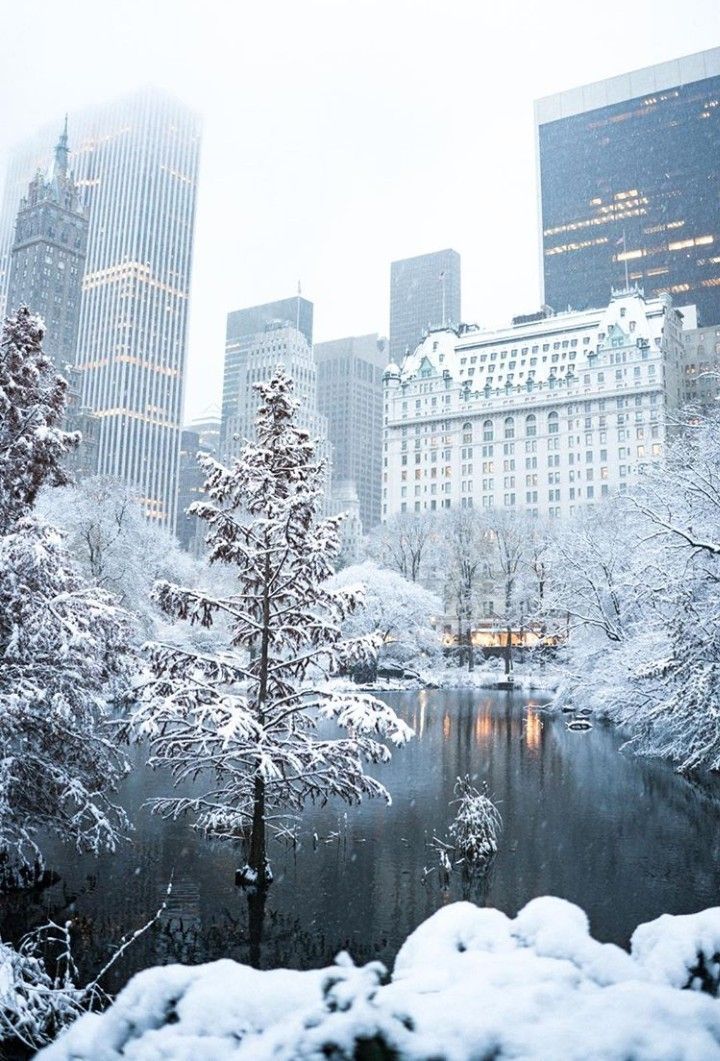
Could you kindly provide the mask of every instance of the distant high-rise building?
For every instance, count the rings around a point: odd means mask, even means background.
[[[649,298],[669,293],[677,303],[696,303],[701,326],[720,323],[720,47],[541,99],[535,104],[544,302],[558,310],[579,309],[607,304],[612,289],[640,283]]]
[[[313,303],[299,295],[256,306],[240,309],[227,314],[222,410],[221,449],[226,454],[228,450],[225,437],[226,428],[232,435],[237,429],[239,415],[246,406],[247,372],[248,350],[255,347],[254,337],[264,334],[269,327],[275,328],[286,325],[291,327],[303,337],[308,350],[312,352],[313,332]],[[233,447],[229,438],[228,443],[232,453]],[[256,406],[253,399],[252,410]]]
[[[393,262],[391,268],[390,311],[390,360],[401,361],[408,350],[413,350],[429,330],[446,326],[457,326],[461,320],[461,256],[451,248]]]
[[[202,498],[205,473],[198,463],[198,454],[203,452],[217,457],[219,450],[220,426],[220,417],[213,412],[208,412],[182,429],[178,483],[177,517],[175,527],[177,536],[182,548],[196,555],[201,555],[203,551],[203,541],[206,525],[195,516],[188,515],[187,511],[191,503]]]
[[[383,372],[388,360],[387,341],[371,334],[315,344],[314,353],[318,376],[317,385],[319,411],[327,418],[329,439],[333,449],[333,478],[335,483],[354,484],[359,504],[359,516],[365,533],[380,522],[382,483]]]
[[[254,438],[254,422],[260,398],[254,384],[270,379],[278,366],[282,366],[295,382],[295,396],[301,403],[297,422],[308,430],[311,436],[320,440],[320,454],[329,457],[327,442],[327,419],[318,413],[317,396],[317,374],[312,352],[304,335],[293,326],[278,319],[268,323],[262,332],[228,341],[225,365],[225,380],[221,437],[221,452],[225,461],[237,456],[245,440]]]
[[[89,108],[73,116],[73,149],[70,159],[89,226],[76,361],[82,376],[82,403],[99,417],[98,471],[121,478],[138,489],[148,516],[172,528],[175,516],[183,393],[187,349],[187,323],[200,141],[200,120],[182,104],[156,90],[146,90],[121,99]],[[14,154],[8,168],[0,230],[0,282],[6,257],[6,213],[26,165],[35,170],[38,145],[49,135],[44,131]]]
[[[690,328],[683,331],[684,359],[684,397],[686,401],[715,409],[720,391],[720,324],[701,328]]]
[[[55,148],[52,164],[47,174],[40,168],[29,183],[26,194],[20,202],[9,259],[7,310],[11,313],[24,303],[45,322],[44,351],[52,357],[57,368],[68,378],[70,385],[66,429],[82,431],[82,443],[68,458],[68,463],[75,474],[91,474],[96,472],[98,419],[82,406],[80,373],[74,368],[88,228],[87,218],[80,205],[77,186],[69,167],[67,120]]]
[[[88,221],[79,203],[78,190],[68,165],[67,123],[54,150],[54,160],[47,175],[40,169],[30,182],[17,214],[14,240],[11,251],[8,290],[8,310],[13,313],[22,303],[41,316],[45,323],[44,349],[53,359],[58,368],[74,365],[80,310],[82,280],[86,252]]]

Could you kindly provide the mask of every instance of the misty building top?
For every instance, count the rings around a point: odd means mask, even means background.
[[[269,326],[276,327],[292,326],[303,334],[309,346],[313,345],[313,303],[299,295],[233,311],[227,314],[226,341],[227,346],[249,336],[264,333]]]
[[[536,124],[541,125],[592,110],[643,97],[672,88],[692,83],[720,75],[720,46],[707,50],[550,95],[535,101],[535,114]]]

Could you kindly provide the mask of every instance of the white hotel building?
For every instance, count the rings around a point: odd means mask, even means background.
[[[625,492],[644,463],[662,458],[668,412],[682,403],[683,316],[667,296],[647,300],[638,290],[614,292],[607,308],[516,318],[511,328],[483,332],[471,326],[431,331],[401,366],[389,364],[384,375],[383,521],[400,512],[417,513],[460,507],[510,507],[543,517],[564,517],[615,492]]]

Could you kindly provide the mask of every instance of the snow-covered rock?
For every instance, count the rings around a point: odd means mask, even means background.
[[[720,1002],[712,975],[698,975],[698,968],[717,972],[720,907],[683,917],[664,916],[636,930],[630,952],[592,939],[584,911],[563,900],[547,897],[533,900],[514,918],[464,902],[444,907],[412,933],[399,952],[390,982],[383,983],[384,970],[377,962],[358,968],[343,954],[331,968],[308,971],[257,971],[227,960],[194,967],[173,966],[148,970],[134,977],[105,1014],[85,1015],[39,1056],[47,1061],[158,1061],[218,1061],[225,1059],[352,1058],[360,1042],[374,1045],[377,1057],[446,1058],[452,1061],[487,1058],[592,1061],[709,1061],[720,1056]]]

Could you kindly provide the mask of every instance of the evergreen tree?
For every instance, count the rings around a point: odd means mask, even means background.
[[[78,440],[61,429],[67,385],[42,351],[42,324],[24,308],[7,320],[0,345],[0,880],[20,883],[43,861],[35,838],[39,830],[50,830],[75,841],[79,848],[95,850],[114,845],[126,819],[112,804],[107,794],[123,769],[123,759],[100,729],[109,685],[124,673],[126,632],[122,619],[105,593],[87,586],[68,558],[60,534],[30,515],[37,492],[44,483],[63,484],[67,479],[60,460]]]
[[[156,586],[156,597],[168,615],[207,625],[223,615],[230,618],[230,643],[227,654],[203,654],[155,644],[150,655],[155,678],[134,718],[134,732],[150,737],[153,766],[170,765],[176,784],[200,773],[214,781],[201,795],[160,799],[154,809],[173,817],[190,811],[196,827],[209,835],[247,841],[248,861],[243,879],[265,885],[270,878],[266,855],[266,830],[285,828],[287,812],[300,812],[306,801],[336,796],[351,804],[365,796],[390,798],[383,785],[364,773],[363,762],[380,762],[390,758],[382,737],[400,745],[413,734],[387,705],[367,694],[326,694],[312,689],[312,681],[373,653],[377,643],[373,636],[344,640],[340,624],[362,603],[360,587],[333,588],[326,583],[340,548],[339,517],[318,519],[325,468],[315,457],[315,443],[293,423],[299,403],[292,397],[293,383],[280,369],[271,381],[256,386],[263,399],[256,419],[256,441],[247,443],[231,469],[203,455],[208,501],[196,502],[190,510],[209,525],[210,560],[233,566],[238,589],[231,597],[217,598],[163,582]],[[346,733],[333,740],[317,734],[317,719],[334,720]]]

